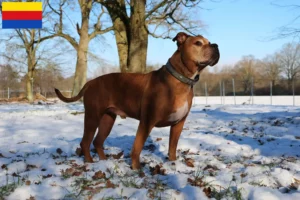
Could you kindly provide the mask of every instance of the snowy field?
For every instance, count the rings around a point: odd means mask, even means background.
[[[154,129],[147,141],[141,156],[143,167],[141,171],[134,171],[130,169],[130,153],[138,123],[136,120],[117,118],[115,125],[105,144],[106,153],[110,158],[106,161],[99,161],[98,157],[93,153],[96,162],[92,164],[85,164],[82,157],[77,156],[79,144],[81,140],[83,131],[83,106],[79,104],[66,104],[61,103],[52,105],[0,104],[0,199],[28,199],[32,200],[49,199],[188,199],[222,199],[279,200],[283,199],[300,200],[300,107],[284,106],[250,105],[199,105],[193,107],[186,122],[179,142],[176,162],[169,162],[167,158],[169,133],[169,128]]]
[[[206,97],[204,96],[200,96],[194,97],[193,102],[193,104],[211,104],[216,105],[214,104],[233,105],[233,104],[240,105],[246,104],[255,105],[273,105],[300,106],[300,98],[299,94],[294,96],[252,96],[254,97],[248,96],[235,96],[237,97],[231,96],[221,96],[223,97],[217,96],[210,96]]]

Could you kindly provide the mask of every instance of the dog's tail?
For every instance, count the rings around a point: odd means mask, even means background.
[[[77,96],[76,96],[69,98],[66,97],[62,95],[62,94],[57,88],[53,88],[55,89],[55,92],[58,98],[62,101],[67,103],[74,102],[80,99],[84,94],[89,85],[90,82],[87,82],[84,86],[80,91]]]

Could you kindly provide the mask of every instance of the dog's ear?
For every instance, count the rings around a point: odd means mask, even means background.
[[[177,45],[178,47],[184,43],[185,41],[190,35],[187,34],[183,32],[180,32],[171,40],[175,42],[176,41],[177,41]]]

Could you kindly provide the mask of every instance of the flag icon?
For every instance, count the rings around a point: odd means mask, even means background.
[[[2,28],[5,29],[23,29],[21,28],[35,29],[42,28],[42,2],[2,2]]]

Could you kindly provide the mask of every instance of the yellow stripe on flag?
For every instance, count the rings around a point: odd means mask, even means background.
[[[2,2],[2,11],[42,11],[42,2]]]

